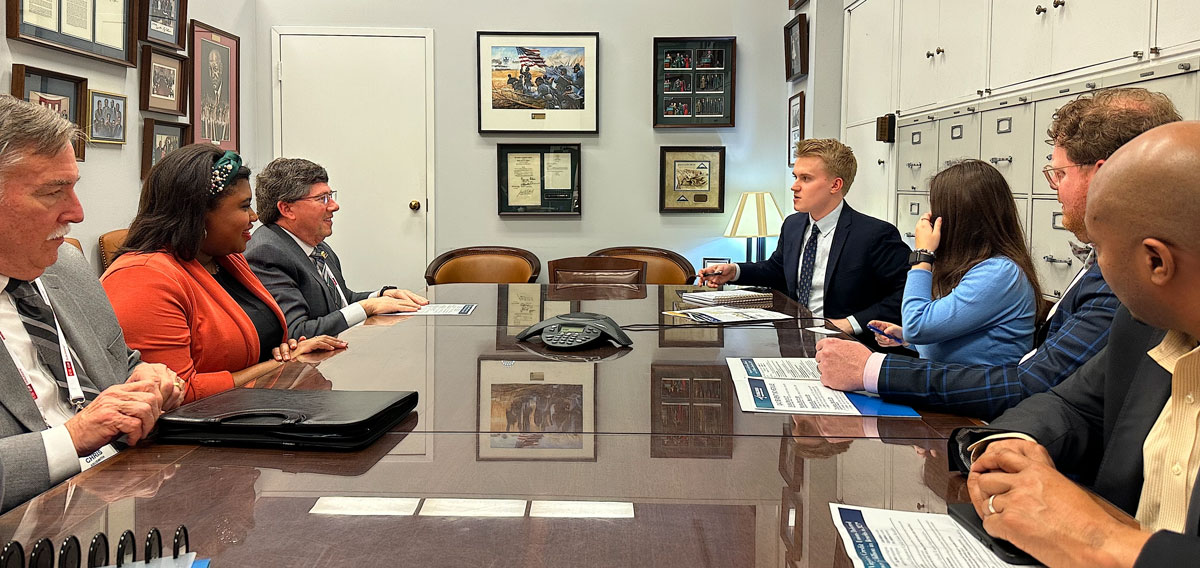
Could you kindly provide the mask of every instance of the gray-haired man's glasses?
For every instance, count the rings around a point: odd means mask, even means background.
[[[331,201],[336,201],[337,190],[334,190],[329,192],[324,193],[314,196],[300,198],[292,201],[294,202],[308,200],[317,202],[323,205],[327,205]]]

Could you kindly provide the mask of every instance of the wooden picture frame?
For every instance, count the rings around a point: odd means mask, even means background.
[[[142,41],[165,48],[180,51],[186,50],[187,41],[186,30],[188,0],[139,0],[138,13],[138,38]]]
[[[573,362],[552,361],[530,354],[503,353],[478,357],[476,461],[596,461],[597,437],[595,430],[597,405],[596,390],[596,365]],[[532,401],[534,397],[553,410],[540,415]]]
[[[16,98],[51,108],[83,130],[87,111],[88,89],[86,78],[20,64],[12,64],[11,94]],[[86,143],[81,138],[72,141],[77,161],[84,162]]]
[[[581,144],[497,144],[497,210],[499,215],[534,215],[581,216]]]
[[[191,142],[212,144],[224,150],[239,151],[240,144],[240,37],[192,19],[189,28],[189,57],[192,62],[190,116],[193,125]]]
[[[682,301],[681,293],[709,290],[700,286],[686,285],[660,285],[658,289],[658,307],[660,328],[658,332],[658,347],[705,348],[724,348],[724,326],[716,325],[696,325],[692,319],[668,315],[662,312],[702,307]],[[689,327],[677,328],[667,328],[668,325],[686,325]]]
[[[7,37],[126,67],[136,67],[136,21],[135,0],[112,0],[106,3],[92,2],[85,3],[91,10],[84,16],[82,26],[78,25],[79,19],[74,17],[69,23],[62,18],[64,0],[39,0],[35,6],[30,6],[27,0],[6,0],[6,33]]]
[[[653,123],[654,128],[733,127],[735,123],[736,37],[654,37],[653,76]]]
[[[792,82],[808,74],[809,44],[809,35],[807,19],[805,13],[800,13],[785,25],[783,33],[784,37],[784,45],[785,77],[787,81]]]
[[[141,178],[145,179],[152,167],[168,153],[185,145],[190,138],[191,124],[162,121],[151,118],[145,118],[143,126],[141,172]]]
[[[186,115],[188,111],[189,80],[190,74],[188,57],[147,45],[142,45],[140,80],[140,101],[139,108],[144,111],[149,111],[180,116]]]
[[[650,457],[655,458],[702,458],[731,459],[733,454],[734,387],[726,366],[701,363],[673,362],[652,362],[650,382],[651,393],[651,440]]]
[[[699,147],[665,146],[660,148],[660,180],[659,197],[660,213],[723,213],[725,196],[725,146]]]
[[[562,133],[598,133],[599,121],[599,32],[509,32],[477,31],[477,108],[479,133],[557,132]]]
[[[111,144],[124,145],[127,140],[128,110],[127,98],[123,95],[95,90],[88,90],[88,99],[87,126],[85,130],[89,142],[99,144]]]
[[[787,161],[789,167],[793,167],[795,163],[795,150],[798,143],[804,139],[805,117],[805,92],[801,91],[789,98],[788,105],[788,140]]]

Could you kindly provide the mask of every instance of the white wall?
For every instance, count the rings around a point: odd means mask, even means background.
[[[172,121],[186,121],[183,117],[139,112],[139,69],[119,66],[17,40],[0,41],[0,84],[11,85],[11,64],[18,63],[87,78],[89,88],[122,94],[128,98],[126,131],[128,143],[120,146],[101,144],[88,145],[84,162],[78,163],[83,181],[76,187],[85,212],[85,221],[73,228],[70,236],[81,241],[88,259],[99,268],[98,236],[109,230],[128,226],[136,211],[140,190],[141,148],[143,118],[150,117]],[[254,0],[195,0],[189,3],[188,16],[241,37],[241,66],[248,70],[258,48],[254,24]],[[254,93],[260,87],[254,80],[253,73],[244,71],[242,75],[241,108],[243,118],[241,135],[242,153],[252,166],[263,164],[260,157],[270,157],[259,152],[262,142],[255,129],[259,98]]]
[[[782,28],[792,16],[782,1],[688,0],[568,0],[518,9],[516,5],[464,0],[417,1],[357,0],[336,3],[322,0],[258,0],[256,34],[260,49],[242,76],[245,86],[257,79],[257,113],[248,113],[243,132],[259,131],[255,156],[271,156],[270,71],[270,27],[322,25],[356,27],[431,28],[435,30],[436,164],[435,252],[485,243],[530,249],[543,260],[585,254],[601,247],[621,245],[652,245],[676,250],[697,264],[704,255],[744,259],[744,241],[721,238],[727,214],[659,214],[658,205],[659,145],[723,145],[727,147],[726,211],[733,211],[741,191],[771,191],[788,214],[791,180],[786,158],[786,102],[792,87],[784,81]],[[476,31],[598,31],[600,35],[600,123],[598,135],[518,136],[478,134],[476,111]],[[650,123],[653,36],[722,36],[738,37],[736,128],[654,130]],[[580,142],[583,146],[582,217],[572,219],[502,218],[497,215],[495,147],[498,142]],[[838,15],[836,51],[840,53],[840,7],[829,10]],[[837,100],[824,112],[838,120]],[[824,67],[840,71],[840,58]],[[380,62],[380,72],[387,72],[387,62]],[[351,89],[369,89],[369,82]],[[336,186],[337,171],[330,173]]]

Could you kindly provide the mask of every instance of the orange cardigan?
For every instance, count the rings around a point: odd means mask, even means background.
[[[184,262],[166,252],[126,253],[113,262],[100,279],[111,302],[130,348],[139,350],[144,361],[165,364],[187,383],[185,403],[233,388],[232,371],[244,369],[259,362],[260,347],[257,332],[245,311],[196,260]],[[282,313],[240,253],[216,259],[218,263],[274,311],[286,335],[287,326]]]

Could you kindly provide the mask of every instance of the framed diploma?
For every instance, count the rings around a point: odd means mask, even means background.
[[[31,67],[20,64],[13,64],[12,70],[11,93],[13,97],[50,108],[66,119],[79,126],[83,129],[86,125],[85,120],[88,104],[88,92],[87,79],[53,71]],[[85,145],[84,140],[78,139],[72,142],[76,155],[77,161],[84,161]]]
[[[187,10],[188,0],[140,0],[138,24],[138,36],[140,40],[166,48],[180,51],[186,48],[185,24],[187,20]]]
[[[581,215],[581,189],[580,182],[581,148],[579,144],[498,144],[497,150],[498,192],[498,215]]]
[[[684,38],[654,38],[654,66],[653,127],[660,128],[702,127],[734,127],[734,86],[736,54],[736,37]]]
[[[140,109],[181,116],[187,114],[187,104],[189,72],[187,58],[172,52],[164,51],[145,44],[142,49],[140,76]]]
[[[724,212],[725,182],[724,162],[725,158],[725,147],[660,147],[660,213],[682,213],[693,212],[720,213]]]
[[[212,144],[224,150],[239,151],[240,144],[240,38],[193,19],[189,29],[189,56],[191,63],[191,78],[190,117],[194,124],[191,142]]]
[[[6,36],[127,67],[136,67],[135,7],[137,0],[7,0]]]
[[[794,81],[808,74],[808,57],[809,45],[808,27],[806,15],[802,13],[797,15],[785,25],[784,32],[785,56],[785,77],[787,81]]]
[[[479,132],[549,132],[598,133],[598,32],[569,33],[477,32],[477,76]]]

